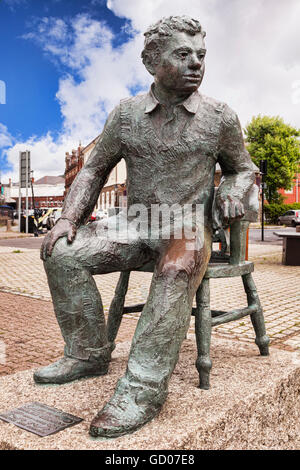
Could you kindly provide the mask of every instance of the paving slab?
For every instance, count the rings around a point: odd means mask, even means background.
[[[55,316],[51,302],[38,300],[22,295],[16,295],[0,292],[0,376],[49,364],[63,356],[64,342],[57,322]],[[135,330],[136,324],[138,319],[133,317],[124,316],[118,333],[117,342],[131,341]]]
[[[215,338],[212,347],[213,365],[210,390],[206,391],[198,389],[198,375],[194,366],[196,351],[193,335],[189,335],[182,348],[179,362],[170,381],[169,396],[159,416],[135,433],[115,439],[93,439],[89,437],[88,432],[90,421],[112,394],[117,380],[125,371],[130,342],[126,342],[118,344],[108,375],[58,386],[39,386],[34,384],[31,370],[0,378],[0,413],[23,405],[30,402],[37,401],[62,410],[84,419],[80,424],[64,430],[57,434],[41,438],[8,423],[0,422],[0,449],[53,450],[83,449],[104,450],[128,450],[145,449],[149,450],[242,449],[300,449],[299,433],[300,429],[300,357],[298,353],[293,354],[272,348],[270,357],[259,357],[255,346],[222,338]]]

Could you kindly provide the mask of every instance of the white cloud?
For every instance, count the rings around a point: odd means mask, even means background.
[[[104,23],[92,19],[87,15],[78,15],[73,19],[71,25],[55,18],[43,18],[38,27],[36,33],[31,33],[25,38],[35,40],[42,46],[44,51],[69,68],[70,73],[60,79],[57,97],[60,104],[64,123],[63,128],[64,135],[72,136],[75,141],[81,140],[86,143],[100,133],[108,113],[121,99],[130,95],[130,89],[136,86],[147,87],[151,80],[144,68],[139,57],[143,44],[142,34],[137,34],[132,40],[117,48],[113,48],[112,44],[114,37],[110,28]],[[62,42],[57,36],[64,38]]]
[[[34,171],[35,180],[46,175],[58,175],[64,173],[64,162],[65,152],[74,148],[74,140],[66,135],[62,135],[58,140],[54,140],[52,135],[50,133],[42,137],[32,137],[26,141],[16,143],[6,151],[8,162],[13,165],[14,170],[2,178],[3,182],[7,182],[10,176],[14,181],[18,181],[19,177],[18,173],[19,157],[19,152],[27,150],[31,151],[31,167]]]
[[[12,145],[13,143],[13,138],[8,131],[7,127],[4,125],[0,123],[0,149],[2,148],[6,148]]]
[[[295,85],[300,79],[300,69],[298,21],[300,14],[300,0],[289,0],[285,3],[280,0],[250,0],[246,2],[237,0],[144,0],[109,0],[106,4],[115,14],[128,20],[127,28],[132,27],[132,38],[118,48],[113,48],[113,33],[105,23],[97,21],[86,15],[79,15],[67,21],[60,18],[42,18],[26,37],[38,43],[49,57],[68,68],[69,74],[61,77],[57,94],[63,119],[63,128],[58,140],[50,135],[34,137],[27,142],[17,144],[8,151],[8,160],[14,163],[19,147],[31,149],[34,167],[38,175],[63,173],[65,151],[69,151],[81,140],[85,145],[100,132],[109,111],[123,98],[129,96],[132,88],[147,88],[151,82],[151,77],[145,70],[140,58],[143,42],[143,32],[149,25],[163,16],[186,14],[199,19],[207,32],[207,49],[206,74],[202,87],[202,92],[226,102],[238,112],[243,126],[256,114],[280,115],[287,121],[300,128],[299,100],[295,100]]]
[[[57,98],[60,104],[63,121],[63,127],[57,140],[49,132],[46,136],[38,137],[33,137],[26,142],[19,142],[6,151],[8,161],[14,166],[14,177],[17,177],[17,165],[19,150],[30,149],[32,156],[32,167],[35,171],[35,177],[63,173],[65,152],[71,150],[81,142],[86,145],[101,132],[106,119],[107,115],[121,99],[130,95],[130,88],[138,85],[147,87],[150,82],[148,75],[139,59],[139,55],[142,48],[143,40],[141,35],[137,35],[132,40],[118,48],[113,48],[112,43],[114,36],[109,27],[103,23],[92,19],[86,15],[77,15],[69,24],[57,18],[42,18],[39,24],[35,25],[35,31],[28,34],[23,38],[36,41],[48,55],[68,68],[70,72],[59,80]]]
[[[14,8],[20,5],[28,3],[27,2],[27,0],[3,0],[5,4],[7,4],[9,8],[13,11],[16,9]]]
[[[299,53],[300,43],[299,28],[300,6],[299,0],[289,0],[285,3],[280,0],[253,0],[249,1],[233,0],[143,0],[108,0],[107,5],[115,14],[132,20],[132,24],[137,30],[144,31],[148,25],[165,16],[186,14],[199,19],[207,32],[207,49],[206,74],[202,88],[203,93],[210,95],[228,103],[237,111],[244,127],[253,115],[264,114],[280,115],[287,121],[300,128],[300,116],[299,107],[294,104],[292,87],[294,82],[300,79],[300,58]]]

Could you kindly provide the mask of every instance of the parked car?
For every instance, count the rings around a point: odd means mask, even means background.
[[[279,216],[277,221],[278,225],[287,225],[295,227],[298,225],[300,225],[300,210],[289,210],[281,216]]]
[[[96,212],[96,220],[100,220],[107,217],[108,215],[107,210],[105,209],[101,209]]]
[[[14,210],[11,206],[5,205],[1,205],[0,208],[0,217],[13,219],[14,217]]]
[[[89,217],[88,222],[94,222],[96,219],[96,212],[94,211]]]
[[[99,209],[95,214],[96,217],[95,220],[100,220],[104,218],[111,217],[120,213],[123,209],[122,207],[110,207],[112,208],[103,209]]]
[[[54,209],[50,209],[49,214],[46,220],[46,226],[47,230],[51,230],[54,226],[60,217],[61,217],[62,209],[58,208],[52,208]]]
[[[54,219],[55,223],[58,221],[61,216],[62,212],[62,208],[58,208],[54,210]]]

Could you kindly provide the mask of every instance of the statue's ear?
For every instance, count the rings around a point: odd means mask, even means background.
[[[142,51],[142,56],[143,62],[146,68],[151,75],[155,76],[156,69],[156,65],[159,63],[160,59],[160,51],[158,47],[155,43],[148,45],[147,50]]]
[[[143,59],[143,62],[148,72],[153,76],[155,76],[155,67],[153,63],[152,62],[152,61],[147,60]]]

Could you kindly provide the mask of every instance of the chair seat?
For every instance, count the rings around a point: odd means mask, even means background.
[[[222,278],[242,276],[246,274],[251,274],[254,270],[254,266],[253,262],[246,261],[240,264],[218,263],[209,263],[209,264],[204,277],[208,279],[211,278]]]
[[[205,274],[205,278],[216,278],[235,277],[240,276],[254,272],[254,263],[247,261],[239,264],[219,263],[209,263]],[[155,261],[150,261],[150,262],[139,268],[135,271],[154,273]]]

